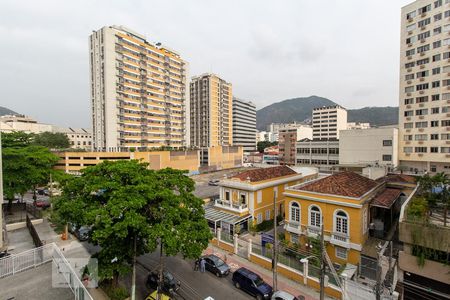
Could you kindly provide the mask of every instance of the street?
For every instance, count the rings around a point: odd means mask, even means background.
[[[173,274],[175,278],[181,282],[181,286],[178,292],[179,299],[194,300],[199,300],[207,298],[209,296],[217,300],[221,300],[232,299],[236,300],[245,299],[253,299],[251,296],[242,291],[235,288],[232,283],[231,278],[231,274],[226,277],[218,278],[213,274],[209,272],[202,273],[193,269],[194,264],[192,260],[187,261],[178,256],[176,257],[166,257],[164,263],[167,270]],[[137,277],[137,299],[144,299],[150,292],[145,286],[145,282],[148,274],[148,270],[152,270],[158,267],[159,261],[159,251],[142,256],[138,258]]]

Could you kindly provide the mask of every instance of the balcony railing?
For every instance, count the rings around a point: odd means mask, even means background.
[[[307,231],[307,235],[311,237],[316,237],[320,235],[321,231],[320,227],[312,226],[308,226]]]
[[[223,208],[238,212],[243,212],[248,211],[248,204],[244,203],[236,203],[229,200],[220,199],[216,199],[215,202],[215,206],[222,208]]]
[[[298,234],[302,234],[301,225],[300,223],[292,221],[287,221],[285,225],[285,230],[286,230],[292,233]]]
[[[331,237],[330,242],[333,244],[347,248],[350,248],[350,239],[348,235],[338,232],[333,232]]]

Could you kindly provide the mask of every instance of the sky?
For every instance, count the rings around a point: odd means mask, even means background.
[[[149,42],[159,42],[180,53],[189,64],[190,76],[212,71],[233,84],[233,95],[254,102],[258,109],[286,99],[316,95],[328,98],[348,108],[359,108],[367,106],[398,106],[398,95],[400,32],[400,9],[412,0],[270,0],[233,0],[109,1],[92,0],[88,1],[42,1],[0,0],[0,35],[2,39],[0,50],[0,105],[34,118],[41,122],[74,127],[91,127],[91,116],[89,92],[88,37],[92,31],[108,25],[123,25],[146,36]]]

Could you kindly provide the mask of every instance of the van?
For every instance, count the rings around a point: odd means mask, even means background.
[[[245,268],[240,268],[234,272],[232,277],[232,281],[236,288],[241,289],[246,292],[256,297],[256,299],[261,300],[266,299],[270,299],[273,291],[271,286],[264,282],[262,278],[257,274]]]

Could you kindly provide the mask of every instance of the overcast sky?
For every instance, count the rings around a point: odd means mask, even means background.
[[[36,1],[0,0],[0,34],[2,41],[0,48],[0,105],[33,117],[42,122],[75,127],[91,127],[89,90],[88,37],[91,32],[107,25],[123,25],[145,35],[149,41],[160,42],[177,51],[190,63],[190,76],[206,72],[214,72],[233,84],[233,95],[255,102],[258,109],[275,102],[290,98],[317,95],[326,97],[348,108],[358,108],[366,106],[398,106],[400,8],[411,0],[357,0],[229,1],[196,0],[164,1]]]

